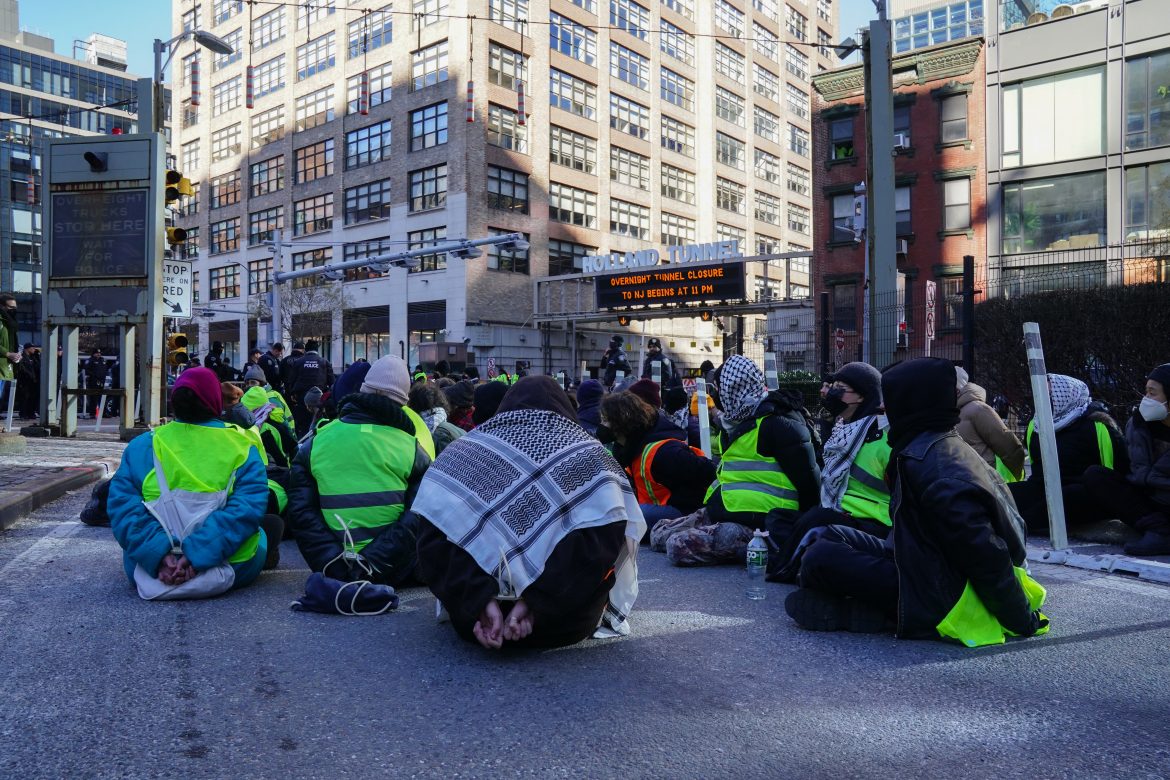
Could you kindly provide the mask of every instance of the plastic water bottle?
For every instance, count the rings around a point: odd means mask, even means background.
[[[768,548],[766,540],[767,531],[756,530],[747,548],[746,557],[746,563],[748,582],[746,593],[748,599],[755,600],[762,600],[766,598],[765,586],[765,576],[768,560]]]

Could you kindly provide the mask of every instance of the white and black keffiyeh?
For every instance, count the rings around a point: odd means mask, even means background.
[[[823,455],[825,464],[821,474],[821,507],[841,511],[841,500],[846,491],[853,462],[864,443],[868,432],[875,418],[884,424],[884,419],[876,415],[871,415],[852,422],[838,421],[824,446]]]
[[[527,409],[501,413],[449,445],[427,471],[411,509],[425,517],[451,541],[472,556],[482,570],[499,579],[501,598],[517,598],[539,576],[557,544],[573,530],[602,526],[622,520],[626,521],[626,544],[615,565],[616,580],[597,636],[628,635],[627,619],[638,592],[636,553],[647,526],[624,471],[602,445],[576,424],[554,411]]]
[[[752,360],[741,355],[734,355],[725,362],[720,371],[718,383],[719,397],[724,410],[723,417],[731,422],[740,422],[750,418],[768,393],[762,371]]]
[[[1054,424],[1054,430],[1058,432],[1080,418],[1086,411],[1091,400],[1089,389],[1083,381],[1069,376],[1057,374],[1048,374]]]

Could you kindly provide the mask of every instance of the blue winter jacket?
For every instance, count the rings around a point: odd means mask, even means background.
[[[131,578],[136,563],[153,576],[172,547],[167,534],[143,504],[143,481],[153,468],[153,432],[133,439],[124,451],[120,465],[111,482],[107,507],[113,533],[124,551],[124,562],[127,574]],[[257,450],[253,446],[244,465],[238,470],[233,492],[227,497],[225,506],[209,515],[200,527],[182,542],[183,552],[197,571],[203,571],[227,561],[248,538],[257,532],[268,503],[268,488],[265,468]],[[260,545],[253,560],[235,564],[238,586],[246,584],[257,576],[266,554],[268,541],[261,532]],[[226,428],[225,424],[217,419],[201,424],[209,427]]]

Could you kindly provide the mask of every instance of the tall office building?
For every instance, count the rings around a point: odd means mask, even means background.
[[[992,4],[995,0],[889,0],[888,17],[893,20],[893,53],[898,54],[972,36],[983,36],[985,20],[985,6]]]
[[[528,358],[537,370],[568,368],[567,332],[558,324],[542,336],[532,329],[534,278],[580,272],[582,256],[717,241],[737,240],[744,255],[811,247],[810,76],[827,66],[838,28],[832,0],[423,0],[353,4],[330,0],[273,6],[229,0],[179,0],[173,30],[206,29],[232,43],[237,53],[215,57],[187,42],[178,51],[174,76],[175,153],[182,171],[201,186],[180,222],[192,234],[182,253],[195,259],[200,305],[240,312],[269,288],[274,258],[265,242],[282,230],[284,271],[465,237],[518,230],[530,238],[529,252],[486,251],[483,257],[466,260],[431,254],[416,271],[350,272],[345,280],[293,295],[305,307],[328,305],[329,315],[289,311],[326,343],[335,364],[390,353],[425,360],[439,357],[502,365]],[[719,337],[713,326],[688,319],[648,323],[675,352],[696,365]],[[787,277],[784,266],[756,267],[748,298],[808,294],[808,265],[796,263]],[[202,353],[216,340],[238,355],[241,315],[228,311],[191,328]],[[614,317],[613,327],[580,336],[585,353],[622,329]],[[265,341],[268,328],[252,321],[247,341]]]
[[[54,52],[54,40],[19,30],[17,0],[5,0],[0,3],[0,291],[13,291],[18,299],[18,323],[21,342],[39,340],[42,272],[41,257],[42,142],[47,139],[78,135],[108,134],[116,129],[128,133],[138,131],[132,102],[136,96],[136,79],[121,70],[73,59]]]

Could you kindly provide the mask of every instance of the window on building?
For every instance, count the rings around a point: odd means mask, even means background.
[[[489,0],[489,18],[496,23],[518,32],[526,32],[529,9],[529,0]]]
[[[650,66],[650,60],[615,42],[610,43],[610,76],[630,84],[639,89],[648,90],[649,86]]]
[[[528,174],[523,172],[498,166],[488,165],[487,170],[487,203],[489,207],[527,214],[529,210],[529,199]]]
[[[785,89],[785,100],[787,108],[792,115],[801,118],[807,119],[810,117],[809,102],[809,96],[807,92],[795,85],[786,82]]]
[[[694,82],[662,66],[660,70],[660,92],[662,99],[688,111],[694,111],[695,86]]]
[[[741,141],[723,133],[717,132],[715,141],[717,162],[739,170],[744,170],[746,162],[746,145]]]
[[[549,239],[548,244],[549,267],[548,271],[549,275],[561,275],[581,272],[583,265],[583,257],[596,255],[597,248],[573,242],[555,239]]]
[[[773,185],[779,185],[781,180],[780,158],[757,147],[754,151],[754,169],[755,176]]]
[[[747,237],[746,231],[740,228],[722,223],[717,223],[716,230],[716,238],[720,241],[725,241],[734,242],[737,247],[745,246]]]
[[[776,0],[752,0],[751,5],[753,9],[767,18],[773,21],[779,21],[779,14]]]
[[[399,249],[386,238],[366,241],[346,243],[343,248],[343,261],[348,261],[368,259],[395,252]],[[346,269],[346,281],[352,281],[378,278],[387,275],[389,271],[378,271],[365,266]]]
[[[348,37],[348,59],[354,59],[393,42],[393,12],[391,4],[378,10],[366,12],[359,18],[349,22],[347,27]]]
[[[663,6],[671,10],[692,21],[695,19],[694,6],[694,0],[661,0]]]
[[[962,327],[963,296],[963,280],[961,276],[942,277],[938,283],[938,294],[941,300],[941,306],[938,313],[938,329],[956,329]]]
[[[806,17],[800,13],[790,5],[786,5],[785,10],[785,16],[786,30],[788,35],[800,41],[808,41],[808,21]]]
[[[249,227],[248,242],[249,246],[256,246],[275,239],[275,231],[284,229],[283,216],[284,212],[283,207],[279,206],[249,213]]]
[[[448,143],[448,103],[444,102],[433,104],[414,111],[410,113],[411,123],[410,150],[416,151]]]
[[[237,216],[229,219],[210,223],[210,242],[209,253],[214,256],[239,249],[240,233],[240,220]]]
[[[693,205],[696,203],[696,176],[692,172],[663,163],[661,167],[661,193],[663,197]]]
[[[695,220],[666,212],[661,213],[661,225],[660,242],[667,246],[682,246],[696,243],[697,229],[697,224]]]
[[[445,15],[448,9],[448,0],[413,0],[413,13],[414,29],[419,29],[445,21]]]
[[[446,241],[446,226],[438,226],[409,232],[407,233],[408,245],[409,250],[425,248]],[[434,253],[421,256],[417,259],[420,261],[418,267],[410,270],[419,273],[446,269],[447,253]]]
[[[848,331],[857,331],[858,327],[857,316],[857,284],[839,284],[831,287],[833,302],[833,324],[835,328]]]
[[[391,120],[387,119],[379,123],[347,132],[345,138],[345,168],[349,170],[381,162],[389,159],[391,146]]]
[[[332,260],[333,252],[332,247],[322,247],[292,254],[292,270],[300,270],[323,266]],[[318,278],[310,276],[294,280],[291,285],[295,288],[309,287],[321,284]]]
[[[1127,168],[1126,173],[1125,241],[1141,241],[1170,235],[1170,163],[1157,163],[1146,166]]]
[[[520,52],[490,41],[489,48],[489,82],[517,92],[517,82],[522,81],[527,83],[527,59]]]
[[[230,53],[213,55],[213,72],[221,70],[229,65],[238,61],[242,58],[242,28],[238,28],[230,33],[221,37],[225,43],[233,49]]]
[[[561,127],[553,125],[550,130],[550,162],[559,165],[591,174],[595,172],[597,153],[597,140]]]
[[[254,19],[251,28],[251,43],[253,52],[263,48],[283,38],[286,33],[285,13],[283,7],[279,7]]]
[[[965,230],[971,227],[971,207],[970,200],[971,180],[967,178],[947,180],[943,182],[944,208],[944,230]]]
[[[409,177],[410,184],[409,207],[411,213],[440,208],[446,206],[447,190],[447,165],[445,163],[410,172]]]
[[[254,72],[254,98],[258,99],[285,87],[285,68],[286,60],[285,55],[282,54],[255,67]]]
[[[610,232],[616,235],[623,235],[645,240],[649,238],[650,230],[650,208],[616,199],[610,199]]]
[[[796,154],[806,157],[809,156],[809,132],[792,124],[788,124],[788,144],[789,150]]]
[[[177,210],[178,217],[192,217],[198,215],[199,211],[202,186],[197,182],[192,182],[193,196],[182,199],[179,203]]]
[[[447,81],[449,76],[448,71],[449,48],[447,39],[432,45],[412,52],[411,75],[412,73],[411,91],[417,91],[426,87]]]
[[[764,26],[757,22],[753,22],[753,28],[752,33],[754,48],[760,55],[774,61],[779,62],[779,39]]]
[[[852,117],[830,121],[829,125],[830,145],[830,160],[837,160],[852,159],[857,155],[854,140],[854,130]]]
[[[791,163],[787,164],[787,187],[788,191],[807,197],[810,193],[811,176],[810,172]]]
[[[310,0],[297,7],[297,29],[303,29],[315,23],[336,12],[336,0]]]
[[[745,85],[745,59],[742,55],[720,42],[715,43],[715,68],[718,73],[741,85]]]
[[[391,183],[389,179],[384,179],[344,190],[344,224],[349,225],[386,218],[390,217],[391,201]]]
[[[212,87],[212,116],[219,116],[229,111],[239,108],[242,104],[242,79],[238,76]]]
[[[1170,144],[1170,51],[1163,51],[1150,55],[1131,59],[1126,62],[1126,149],[1139,149]]]
[[[211,136],[211,157],[212,161],[226,160],[238,156],[241,152],[241,125],[237,123],[213,132]]]
[[[808,82],[809,78],[809,61],[807,55],[791,44],[785,44],[785,67],[787,71],[798,79],[803,82]]]
[[[226,21],[234,15],[243,12],[244,0],[214,0],[213,9],[213,23],[217,25]]]
[[[333,221],[333,193],[327,193],[323,195],[294,202],[294,236],[298,236],[331,230]]]
[[[301,80],[332,67],[336,64],[336,34],[331,32],[305,43],[297,48],[297,81]]]
[[[527,153],[526,132],[528,127],[518,124],[518,116],[516,111],[494,104],[490,104],[488,112],[487,133],[487,140],[489,144],[521,153]]]
[[[257,197],[273,193],[282,189],[284,184],[284,156],[280,155],[266,160],[251,164],[249,170],[250,196]]]
[[[742,97],[721,87],[716,87],[715,106],[717,116],[740,127],[745,127],[745,102]]]
[[[1003,167],[1027,166],[1063,160],[1095,156],[1103,153],[1105,134],[1104,128],[1105,70],[1104,65],[1003,86]]]
[[[193,141],[182,145],[181,150],[181,163],[184,171],[193,172],[200,167],[200,148],[199,141]]]
[[[231,171],[225,174],[211,178],[209,182],[209,206],[212,210],[239,203],[241,192],[240,175],[238,171]]]
[[[968,134],[967,94],[949,96],[940,100],[940,139],[944,143],[967,140]]]
[[[757,94],[779,104],[780,100],[780,80],[778,76],[765,68],[757,64],[753,64],[753,91]]]
[[[550,12],[550,48],[588,65],[595,65],[597,56],[597,34],[588,28],[554,12]]]
[[[190,10],[183,12],[181,18],[182,30],[185,32],[190,32],[200,27],[200,14],[201,6],[197,3]]]
[[[855,203],[853,194],[847,193],[834,196],[831,200],[832,214],[832,233],[829,241],[836,242],[853,242],[858,238],[854,230]]]
[[[660,50],[665,54],[689,65],[695,65],[695,46],[694,37],[683,29],[672,24],[664,18],[659,21],[660,28],[659,35]]]
[[[529,249],[520,250],[503,248],[499,245],[488,245],[486,265],[489,269],[527,274],[530,272]],[[495,228],[489,228],[489,234],[493,236],[506,235],[517,231]],[[523,235],[526,242],[531,236],[525,232]]]
[[[307,130],[332,120],[335,118],[334,98],[334,88],[330,86],[296,98],[295,103],[295,119],[294,130],[299,131]]]
[[[687,157],[694,158],[696,145],[695,136],[695,128],[668,116],[661,116],[661,146],[665,149],[681,154]]]
[[[596,113],[597,103],[597,89],[595,85],[588,83],[556,69],[550,69],[550,101],[552,106],[588,119],[593,119]]]
[[[725,0],[715,0],[714,17],[716,25],[735,37],[742,37],[745,30],[745,18],[743,12]]]
[[[901,106],[895,106],[893,114],[893,125],[895,141],[895,146],[900,146],[904,148],[910,148],[912,144],[911,129],[911,108],[908,104]]]
[[[650,187],[650,158],[616,146],[610,146],[610,180],[649,191]]]
[[[1106,189],[1104,172],[1087,173],[1003,184],[1003,253],[1008,254],[1036,251],[1091,248],[1105,245],[1106,232]]]
[[[817,32],[817,48],[818,52],[822,57],[829,58],[834,57],[834,45],[830,33],[818,27]]]
[[[236,298],[240,296],[240,268],[236,264],[209,269],[209,279],[210,285],[209,300],[217,300],[231,298]]]
[[[331,137],[317,143],[294,150],[294,183],[299,184],[307,183],[334,173],[334,141]]]
[[[198,226],[186,227],[187,237],[185,242],[175,247],[175,258],[182,260],[193,260],[199,257],[199,230]],[[193,281],[197,280],[198,274],[193,274]],[[194,300],[198,302],[198,296]]]
[[[781,252],[781,243],[780,239],[762,234],[757,233],[756,242],[756,251],[758,255],[777,254]]]
[[[896,229],[896,234],[900,236],[905,235],[913,234],[911,207],[911,191],[910,187],[897,187],[895,191]]]
[[[393,80],[392,62],[388,62],[367,71],[368,87],[368,109],[390,102],[392,96]],[[347,113],[352,114],[359,113],[360,108],[361,74],[347,78]]]
[[[623,97],[615,93],[610,93],[610,127],[620,132],[628,134],[640,139],[647,139],[650,129],[650,116],[648,107]]]
[[[271,277],[273,262],[271,258],[248,261],[248,281],[249,287],[248,294],[251,296],[268,293],[271,289],[272,282]]]
[[[592,229],[596,228],[597,216],[597,193],[591,192],[555,182],[551,182],[549,188],[549,220]]]
[[[753,128],[756,135],[777,144],[781,143],[780,131],[781,123],[780,117],[756,105],[753,110]]]
[[[755,195],[755,207],[754,214],[756,219],[770,224],[779,226],[781,223],[781,200],[775,197],[762,192],[757,191]]]
[[[746,213],[746,188],[742,185],[721,177],[716,177],[716,204],[718,208],[740,214]]]
[[[810,235],[810,219],[811,213],[808,208],[795,204],[790,203],[787,208],[788,220],[788,229],[794,232],[806,235]]]
[[[641,40],[646,39],[650,26],[650,19],[649,10],[632,0],[610,0],[610,26],[627,31],[631,35]]]

